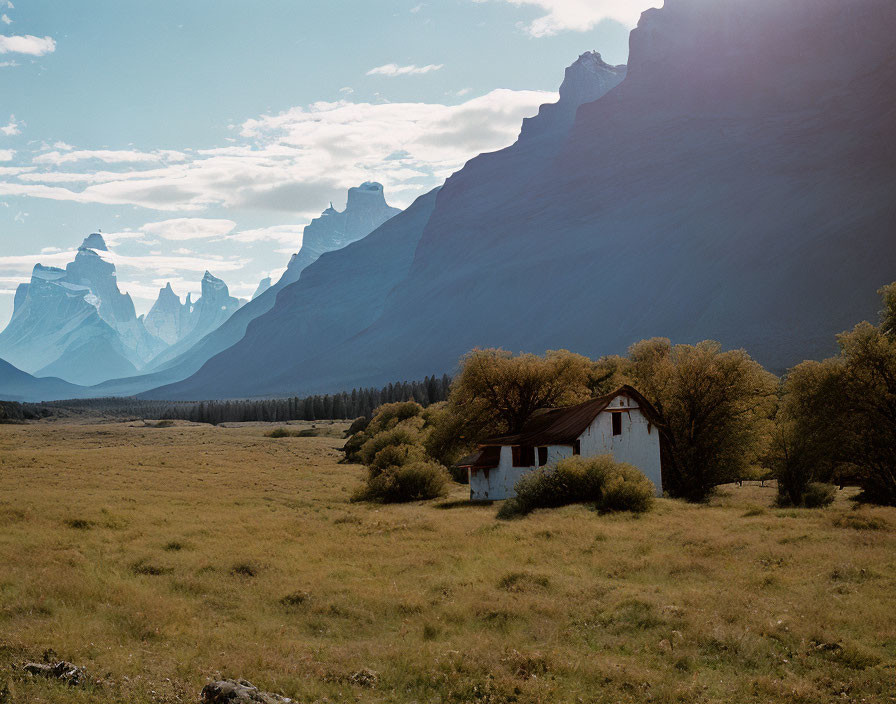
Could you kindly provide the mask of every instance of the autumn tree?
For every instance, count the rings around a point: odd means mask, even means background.
[[[783,385],[783,396],[775,420],[775,426],[766,462],[778,482],[779,503],[796,506],[803,504],[804,495],[813,482],[830,482],[835,479],[846,439],[840,422],[844,375],[843,365],[837,360],[828,360],[824,362],[806,361],[789,371]]]
[[[692,500],[704,500],[717,485],[733,481],[741,477],[763,454],[771,432],[771,422],[777,399],[778,380],[742,350],[723,351],[719,342],[707,341],[692,345],[673,345],[665,337],[638,342],[631,347],[625,364],[621,365],[619,374],[651,401],[662,418],[669,442],[669,456],[664,473],[664,487],[671,495]]]
[[[461,370],[452,385],[449,404],[490,434],[516,433],[521,431],[526,422],[539,410],[571,404],[589,399],[589,382],[591,378],[592,362],[587,358],[564,350],[547,352],[543,357],[532,354],[514,355],[502,349],[477,349],[467,354],[461,361]]]

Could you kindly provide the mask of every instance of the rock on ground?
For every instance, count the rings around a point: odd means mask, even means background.
[[[290,704],[293,700],[271,693],[263,692],[246,680],[221,680],[206,685],[201,692],[200,699],[202,704]]]

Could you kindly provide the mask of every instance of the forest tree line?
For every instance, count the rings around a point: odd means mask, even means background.
[[[439,377],[432,375],[421,381],[391,383],[381,388],[361,388],[341,393],[300,397],[261,399],[184,402],[143,400],[134,398],[104,398],[65,400],[41,403],[26,403],[0,402],[0,421],[22,421],[63,415],[89,415],[128,419],[182,420],[214,424],[229,422],[275,422],[355,419],[359,417],[372,417],[374,410],[383,404],[412,401],[424,407],[447,400],[451,379],[446,375]]]

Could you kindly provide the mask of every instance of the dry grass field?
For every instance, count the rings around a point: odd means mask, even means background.
[[[896,509],[854,508],[844,495],[828,510],[777,510],[770,487],[729,487],[707,507],[663,500],[644,517],[598,515],[584,506],[541,512],[509,523],[496,520],[496,506],[469,506],[459,485],[447,501],[382,507],[348,502],[364,469],[338,463],[338,437],[264,437],[271,427],[132,427],[127,424],[42,423],[0,427],[0,692],[0,701],[99,703],[195,702],[208,678],[246,678],[261,688],[309,702],[896,702]],[[89,670],[100,683],[75,688],[23,675],[18,665],[48,650]],[[378,677],[355,675],[367,668]]]

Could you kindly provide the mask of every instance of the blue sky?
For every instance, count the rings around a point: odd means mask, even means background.
[[[99,228],[107,234],[118,262],[120,286],[132,293],[139,311],[146,312],[160,287],[169,279],[180,296],[197,291],[205,268],[226,280],[236,295],[248,296],[263,276],[278,273],[299,245],[303,226],[332,201],[342,208],[346,189],[365,180],[381,181],[391,204],[404,207],[477,154],[513,143],[522,117],[536,113],[538,104],[553,100],[565,69],[583,50],[598,49],[610,63],[625,63],[628,32],[650,0],[271,0],[157,0],[151,3],[135,0],[0,0],[0,327],[9,319],[16,282],[26,281],[33,264],[63,265],[86,234]]]

